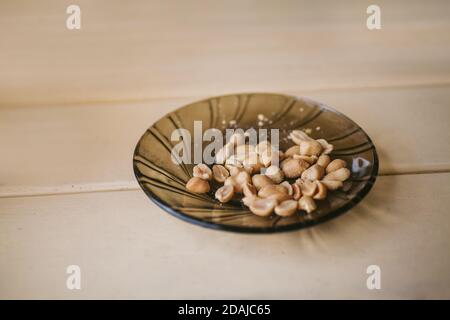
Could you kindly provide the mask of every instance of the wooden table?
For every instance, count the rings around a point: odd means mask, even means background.
[[[450,26],[448,1],[375,1],[381,7],[382,29],[371,31],[366,28],[366,9],[371,1],[134,1],[130,2],[77,0],[82,12],[82,30],[68,31],[65,25],[67,1],[16,2],[0,1],[0,298],[374,298],[450,298]],[[316,227],[295,232],[269,235],[247,235],[208,230],[180,221],[155,206],[138,187],[131,170],[132,151],[142,132],[161,116],[189,102],[214,95],[250,91],[268,91],[307,96],[337,108],[359,123],[373,139],[380,154],[380,176],[367,198],[345,215]],[[81,266],[81,290],[66,289],[66,267],[73,264]],[[381,290],[367,290],[367,266],[378,265],[381,269]]]

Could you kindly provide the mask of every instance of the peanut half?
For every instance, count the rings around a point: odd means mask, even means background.
[[[288,158],[281,163],[281,168],[284,174],[287,178],[296,178],[300,177],[305,170],[309,167],[309,163],[303,160],[298,159]]]
[[[301,176],[302,180],[308,180],[313,181],[322,179],[323,176],[325,171],[323,167],[317,164],[315,164],[303,172]]]
[[[253,201],[252,202],[250,206],[250,211],[259,216],[266,217],[272,214],[272,213],[274,209],[278,202],[274,199],[257,199]]]
[[[258,174],[257,174],[253,176],[252,179],[253,184],[257,190],[259,190],[264,187],[268,185],[273,185],[274,183],[270,178],[264,175]]]
[[[198,177],[193,177],[187,182],[186,186],[187,190],[194,193],[205,193],[209,192],[210,188],[209,182]]]
[[[200,163],[193,168],[193,176],[196,177],[200,178],[204,180],[211,180],[212,178],[212,170],[205,164]]]
[[[215,181],[219,183],[224,183],[227,177],[228,179],[229,175],[229,172],[224,166],[220,165],[213,165],[212,170],[213,176]]]
[[[277,205],[274,210],[276,214],[283,217],[287,217],[293,215],[297,211],[298,203],[297,201],[293,200],[286,200]]]
[[[220,202],[225,203],[231,200],[234,194],[234,190],[233,186],[229,185],[224,185],[216,191],[215,196],[215,198],[219,200]]]
[[[338,159],[336,159],[332,161],[326,166],[326,173],[330,173],[336,171],[341,168],[345,168],[346,167],[346,163],[344,160]]]
[[[284,176],[283,171],[277,166],[273,165],[266,169],[265,174],[266,176],[270,178],[273,182],[278,184],[282,182],[284,178]]]
[[[323,149],[322,145],[318,142],[316,140],[313,140],[309,141],[303,141],[300,145],[300,153],[301,155],[310,156],[319,156],[321,153]]]
[[[298,202],[298,208],[307,212],[308,213],[310,213],[316,210],[317,208],[317,206],[313,199],[309,196],[303,196]]]
[[[351,174],[350,170],[346,168],[341,168],[337,170],[327,174],[323,179],[324,180],[335,180],[343,182],[349,178]]]

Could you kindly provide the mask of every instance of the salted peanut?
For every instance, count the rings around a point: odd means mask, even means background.
[[[319,181],[315,181],[315,182],[317,185],[317,191],[315,195],[314,194],[313,199],[318,200],[323,200],[326,198],[327,194],[327,188],[324,184]]]
[[[322,179],[325,180],[333,180],[342,181],[342,182],[346,180],[350,177],[351,173],[347,168],[341,168],[337,170],[329,173]]]
[[[261,164],[262,163],[264,167],[269,167],[271,163],[272,159],[272,153],[270,149],[265,150],[261,155],[260,153]]]
[[[288,195],[292,196],[293,194],[293,189],[291,184],[287,181],[284,181],[278,185],[285,187],[287,189],[288,193]]]
[[[205,193],[209,192],[210,188],[209,182],[198,177],[193,177],[187,182],[186,187],[186,189],[191,192],[196,193]]]
[[[285,155],[287,157],[291,157],[295,155],[300,155],[300,147],[299,145],[295,145],[291,147],[286,150]]]
[[[257,191],[255,187],[251,184],[249,183],[245,183],[243,186],[243,193],[245,197],[257,196]]]
[[[234,188],[234,192],[237,193],[236,187],[237,189],[237,186],[238,188],[237,183],[235,179],[235,176],[231,176],[229,177],[224,181],[224,185],[226,186],[229,185],[233,187]]]
[[[292,187],[293,192],[292,197],[295,200],[299,200],[302,195],[300,186],[297,184],[295,183],[291,185]]]
[[[249,184],[251,184],[251,177],[249,173],[245,171],[243,171],[239,173],[235,176],[236,181],[243,186],[244,185],[248,183]]]
[[[343,187],[343,183],[342,181],[334,180],[321,180],[320,182],[328,188],[326,189],[333,191]]]
[[[305,170],[301,175],[301,179],[304,180],[311,180],[309,181],[320,180],[324,176],[324,172],[325,172],[324,168],[317,164],[316,164]]]
[[[264,175],[258,174],[257,174],[253,176],[252,179],[253,184],[258,191],[264,187],[268,185],[273,185],[274,183],[270,178]]]
[[[284,186],[278,185],[266,185],[258,191],[258,196],[262,198],[266,198],[275,193],[281,193],[287,195],[288,195],[288,191]]]
[[[316,210],[317,208],[317,207],[312,197],[303,195],[298,202],[298,208],[307,212],[308,213],[310,213]]]
[[[250,207],[252,205],[253,201],[257,200],[258,199],[262,199],[256,196],[246,196],[241,199],[243,203],[245,206]]]
[[[292,197],[285,193],[279,192],[275,192],[265,198],[270,199],[274,199],[278,202],[276,203],[280,203],[287,200],[291,200],[292,198]]]
[[[243,187],[246,183],[250,183],[251,181],[250,175],[247,172],[243,171],[234,176],[231,176],[226,179],[224,183],[224,185],[229,185],[233,186],[235,194],[236,193],[242,193],[243,191]]]
[[[287,217],[293,215],[297,210],[298,206],[298,202],[294,200],[286,200],[277,205],[274,210],[276,214],[283,217]]]
[[[297,179],[296,183],[298,184],[301,190],[302,195],[304,196],[308,196],[313,197],[317,191],[317,185],[315,182],[308,180]]]
[[[334,159],[336,160],[331,161],[326,168],[326,173],[330,173],[337,170],[341,168],[345,168],[347,165],[345,161],[341,159]]]
[[[265,166],[263,167],[268,167],[273,164],[278,163],[281,161],[280,152],[275,150],[269,149],[268,149],[264,151],[260,156],[261,163]]]
[[[245,134],[242,132],[236,132],[232,134],[229,139],[229,143],[233,144],[234,146],[238,146],[244,144],[245,144]]]
[[[229,171],[230,175],[231,176],[235,176],[239,174],[241,172],[247,172],[248,174],[252,174],[253,168],[249,167],[244,167],[228,166]]]
[[[262,141],[256,145],[255,150],[259,155],[262,155],[266,150],[271,149],[271,143],[269,141],[265,140]]]
[[[317,139],[316,141],[320,143],[321,144],[323,149],[322,154],[328,155],[329,154],[333,151],[334,147],[333,145],[328,143],[325,139]]]
[[[212,170],[206,165],[202,163],[201,163],[194,166],[193,171],[193,176],[196,177],[200,178],[204,180],[211,180],[212,178]]]
[[[222,148],[218,150],[215,156],[215,163],[218,164],[224,164],[227,159],[234,153],[234,145],[231,143],[226,143]]]
[[[274,199],[256,199],[254,200],[253,200],[250,206],[250,211],[259,216],[266,217],[272,214],[272,213],[274,209],[278,202]]]
[[[314,140],[310,137],[304,132],[300,130],[293,130],[290,134],[289,136],[293,142],[299,145],[303,142],[305,141],[309,141]]]
[[[318,142],[314,140],[309,140],[311,141],[303,141],[300,145],[300,154],[302,155],[311,156],[316,155],[314,156],[319,156],[321,153],[323,149],[321,144]]]
[[[293,159],[294,158],[289,158],[285,160],[281,163],[281,168],[284,174],[287,178],[296,178],[300,176],[309,166],[309,165],[310,164],[303,160]]]
[[[229,185],[224,185],[216,191],[215,196],[215,198],[221,202],[221,203],[225,203],[231,200],[234,194],[234,190],[233,186]]]
[[[220,165],[213,165],[212,170],[213,176],[215,181],[216,181],[219,183],[224,183],[227,177],[228,178],[230,174],[229,172],[224,166]]]
[[[294,157],[292,158],[302,160],[307,162],[311,165],[315,164],[317,162],[318,158],[317,156],[313,155],[314,156],[298,155],[296,154],[292,156]]]
[[[330,156],[326,155],[327,154],[323,154],[318,158],[316,163],[322,167],[325,168],[328,166],[331,161],[331,160]]]
[[[264,174],[268,177],[275,183],[280,183],[283,181],[284,177],[283,171],[277,166],[271,165],[273,166],[268,167],[265,172]]]

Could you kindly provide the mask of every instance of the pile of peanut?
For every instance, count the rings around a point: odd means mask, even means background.
[[[343,182],[349,178],[351,174],[350,170],[346,168],[346,161],[339,159],[331,159],[329,155],[333,151],[333,146],[323,139],[314,140],[301,130],[293,130],[288,137],[296,144],[284,152],[276,150],[268,141],[263,141],[256,145],[246,144],[244,135],[233,134],[226,145],[215,154],[215,163],[211,168],[204,164],[197,164],[193,170],[193,177],[188,181],[186,186],[187,190],[196,193],[206,193],[210,191],[209,181],[214,180],[222,185],[215,193],[215,198],[222,203],[228,202],[237,194],[242,196],[242,202],[256,215],[266,217],[274,213],[283,217],[291,216],[299,210],[303,210],[310,213],[318,209],[315,200],[326,200],[328,190],[337,190],[343,186]]]

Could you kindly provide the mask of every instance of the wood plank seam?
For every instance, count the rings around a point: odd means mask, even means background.
[[[65,185],[50,187],[44,187],[40,186],[35,188],[17,187],[10,187],[0,188],[0,199],[5,198],[37,197],[75,194],[90,193],[109,192],[132,191],[141,190],[136,181],[125,181],[120,183],[101,183],[79,184]],[[379,177],[388,176],[419,175],[443,173],[450,173],[450,169],[434,170],[432,169],[428,170],[425,169],[414,172],[402,172],[400,173],[390,172],[379,174]]]

